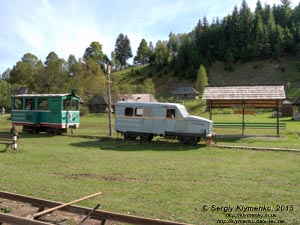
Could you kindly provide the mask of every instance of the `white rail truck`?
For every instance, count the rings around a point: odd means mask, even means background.
[[[213,121],[200,117],[188,115],[189,114],[184,106],[180,104],[170,103],[134,102],[121,101],[116,103],[115,108],[115,130],[119,133],[123,134],[125,140],[134,140],[139,137],[143,140],[151,141],[154,136],[176,137],[181,143],[188,144],[197,144],[200,140],[202,138],[206,139],[206,143],[210,143],[213,136]]]

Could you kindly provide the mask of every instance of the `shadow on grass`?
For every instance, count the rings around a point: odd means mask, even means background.
[[[6,153],[6,149],[7,151],[6,147],[5,149],[1,149],[0,151],[0,155],[2,153]]]
[[[213,139],[216,144],[219,142],[226,143],[233,143],[242,141],[243,139],[260,138],[273,140],[276,139],[276,140],[284,138],[285,137],[279,137],[275,135],[220,135],[216,137],[218,138]],[[249,141],[248,139],[248,143],[251,142],[255,143],[255,140]]]
[[[135,141],[125,141],[121,139],[115,139],[111,140],[90,140],[82,142],[71,143],[70,145],[73,146],[83,148],[98,148],[102,150],[121,151],[182,151],[195,150],[199,150],[199,148],[207,146],[204,144],[199,144],[195,146],[188,145],[184,145],[177,142],[165,141],[157,140],[150,142],[142,142],[137,140]]]

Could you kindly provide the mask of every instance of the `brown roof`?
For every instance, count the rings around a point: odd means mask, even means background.
[[[197,91],[192,87],[177,87],[176,89],[172,91],[172,94],[175,95],[197,95],[200,93]]]
[[[282,100],[286,98],[285,93],[284,86],[224,86],[222,87],[206,87],[203,94],[202,99],[209,100]]]
[[[157,102],[157,101],[153,96],[152,94],[118,94],[118,101],[130,101],[147,102]]]

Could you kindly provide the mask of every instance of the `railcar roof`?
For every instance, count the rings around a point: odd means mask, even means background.
[[[128,105],[135,106],[177,106],[182,107],[183,105],[176,103],[172,103],[156,102],[144,102],[128,101],[120,101],[116,103],[119,105],[126,105],[130,106]]]
[[[72,95],[68,93],[66,94],[25,94],[15,95],[11,97],[62,97]],[[78,97],[79,99],[79,96],[75,96],[73,97]]]

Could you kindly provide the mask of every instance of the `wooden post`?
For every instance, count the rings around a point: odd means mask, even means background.
[[[107,76],[107,90],[108,102],[108,106],[109,122],[109,137],[110,137],[114,136],[112,134],[112,111],[111,94],[111,88],[110,86],[112,82],[110,81],[111,65],[109,65],[105,64],[105,68]]]
[[[209,117],[211,121],[212,119],[212,103],[213,102],[209,101]]]
[[[277,100],[276,104],[277,102],[277,135],[279,138],[279,100]]]
[[[244,137],[245,131],[244,133],[245,127],[245,106],[243,101],[242,106],[242,134]]]

